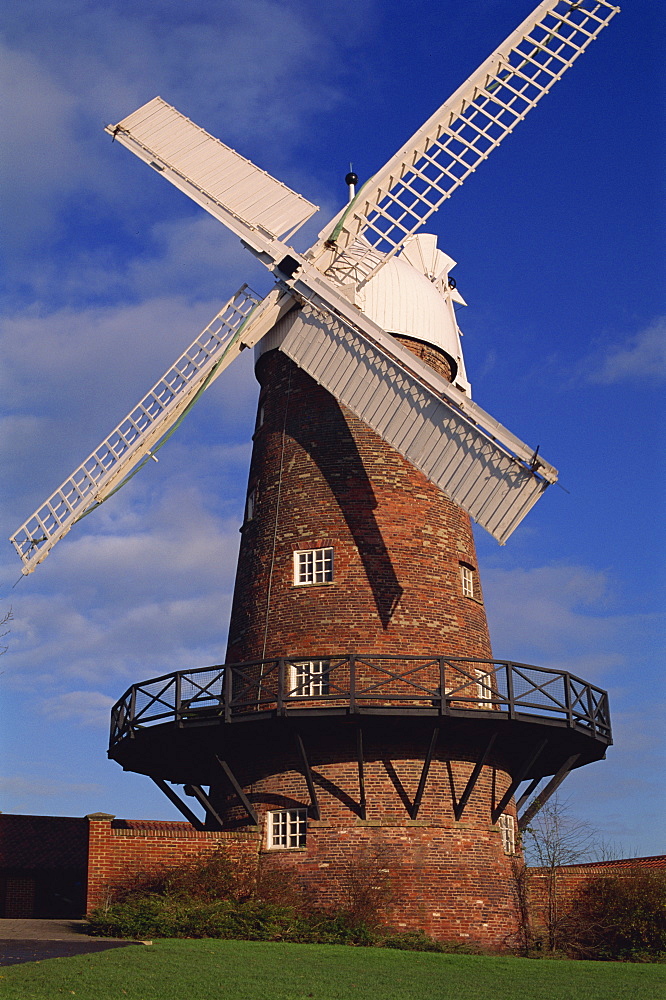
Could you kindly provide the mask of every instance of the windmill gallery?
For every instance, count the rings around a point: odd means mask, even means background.
[[[490,646],[470,517],[503,544],[557,475],[555,469],[471,400],[454,305],[465,303],[449,273],[454,263],[420,228],[541,99],[618,11],[608,0],[546,0],[357,193],[353,174],[349,202],[302,255],[288,241],[317,208],[207,133],[158,97],[106,131],[229,228],[275,276],[275,286],[263,300],[244,285],[132,412],[11,538],[29,574],[82,515],[102,502],[153,456],[194,402],[246,347],[254,347],[260,393],[225,665],[174,673],[132,685],[114,708],[109,756],[127,769],[150,776],[197,830],[234,834],[276,871],[286,868],[325,901],[337,902],[340,874],[355,857],[385,858],[402,889],[392,921],[443,938],[470,937],[490,945],[502,942],[514,925],[510,866],[522,829],[572,769],[602,758],[612,738],[606,693],[569,672],[496,660]],[[203,811],[201,819],[175,786],[181,786]]]

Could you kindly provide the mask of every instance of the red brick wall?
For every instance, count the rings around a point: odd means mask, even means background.
[[[263,422],[255,434],[248,489],[256,489],[255,517],[244,525],[231,619],[227,663],[265,658],[274,656],[348,651],[491,657],[491,649],[477,574],[477,600],[462,597],[460,562],[476,568],[475,548],[468,516],[398,454],[277,350],[260,358],[256,373],[262,385]],[[329,545],[335,549],[334,583],[313,586],[293,586],[293,551]]]
[[[205,853],[213,853],[221,843],[233,858],[257,857],[258,837],[251,832],[199,832],[186,823],[117,820],[109,814],[98,813],[89,815],[89,854],[87,904],[88,913],[107,899],[109,887],[121,881],[134,872],[180,862]]]
[[[417,820],[409,816],[420,779],[431,730],[423,728],[419,739],[400,733],[399,722],[372,725],[365,719],[363,735],[363,766],[367,819],[362,819],[354,727],[322,726],[303,735],[313,777],[321,820],[308,820],[306,848],[298,850],[268,849],[268,811],[310,807],[310,798],[302,765],[287,731],[273,747],[247,745],[244,759],[233,762],[236,775],[259,815],[263,870],[293,870],[303,887],[322,903],[345,906],[349,870],[362,856],[389,853],[388,867],[397,898],[387,910],[387,921],[400,928],[425,931],[441,939],[469,939],[499,948],[517,931],[510,857],[504,854],[500,830],[491,821],[492,806],[503,797],[510,779],[499,757],[489,757],[459,822],[455,820],[454,801],[460,799],[475,765],[469,747],[443,741],[433,756]],[[247,816],[231,791],[221,786],[214,790],[216,808],[231,829],[249,829]],[[514,803],[505,810],[515,817]]]
[[[549,890],[552,885],[558,903],[565,906],[584,885],[596,878],[630,876],[639,871],[666,871],[666,855],[648,857],[616,860],[558,867],[552,872],[546,869],[529,868],[529,892],[531,916],[537,925],[545,925],[548,906]]]

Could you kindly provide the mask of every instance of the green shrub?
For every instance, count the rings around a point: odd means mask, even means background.
[[[90,916],[90,932],[95,935],[141,939],[165,937],[211,938],[367,945],[375,943],[376,934],[366,925],[350,921],[348,914],[315,912],[306,915],[292,908],[258,900],[237,901],[229,900],[206,901],[185,899],[181,896],[151,895],[134,899],[128,898],[96,911]]]
[[[208,938],[385,947],[403,950],[477,953],[472,945],[440,943],[422,933],[393,933],[382,925],[382,913],[392,897],[389,856],[384,852],[371,852],[358,858],[341,873],[340,887],[345,906],[336,910],[325,910],[318,906],[312,892],[303,891],[294,870],[263,872],[250,862],[243,864],[230,860],[222,848],[183,863],[134,874],[111,889],[108,903],[94,911],[89,918],[91,935],[143,940],[155,938]]]
[[[619,876],[598,877],[587,883],[578,893],[570,910],[571,932],[569,936],[572,949],[585,957],[609,960],[649,961],[666,955],[666,875],[660,871],[636,870]]]
[[[472,943],[444,941],[434,939],[421,931],[414,932],[386,933],[377,942],[383,947],[408,951],[467,954],[485,954],[484,950]]]

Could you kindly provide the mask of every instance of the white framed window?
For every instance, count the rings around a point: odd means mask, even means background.
[[[264,424],[265,420],[265,406],[263,402],[260,402],[258,407],[256,423],[255,427],[255,431],[259,430]]]
[[[476,668],[475,672],[477,679],[477,695],[480,700],[480,707],[489,709],[493,707],[489,700],[493,698],[493,689],[492,685],[493,673],[482,668]]]
[[[472,568],[462,563],[460,565],[460,570],[463,596],[470,598],[475,598],[474,577],[474,572]]]
[[[272,849],[294,849],[306,847],[307,808],[298,808],[288,810],[272,811],[267,814],[267,848]]]
[[[256,487],[248,492],[246,500],[245,517],[245,522],[252,520],[254,517],[256,509],[257,497],[257,489]]]
[[[333,581],[333,547],[294,551],[294,585],[304,585],[328,583]]]
[[[290,665],[291,677],[290,692],[291,696],[315,697],[329,694],[329,660],[310,660],[294,662]]]
[[[515,854],[515,827],[514,816],[507,814],[502,814],[499,819],[499,826],[501,834],[503,850],[507,854]]]

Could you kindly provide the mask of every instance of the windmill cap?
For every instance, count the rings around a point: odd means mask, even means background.
[[[412,338],[434,346],[446,354],[453,364],[454,372],[464,373],[459,333],[450,298],[464,303],[464,299],[449,288],[448,270],[456,263],[436,247],[436,236],[421,234],[408,242],[400,255],[392,257],[358,292],[357,303],[368,317],[389,333]]]

